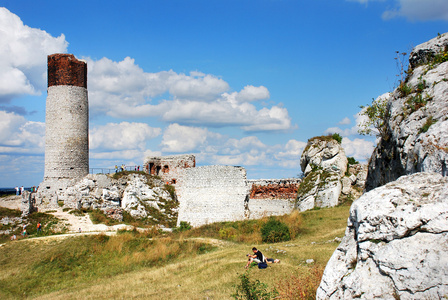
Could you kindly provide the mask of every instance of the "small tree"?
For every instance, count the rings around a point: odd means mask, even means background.
[[[377,131],[376,135],[386,140],[388,136],[387,131],[387,121],[389,117],[388,101],[387,98],[378,98],[377,100],[373,100],[371,105],[364,106],[360,106],[361,110],[360,115],[367,117],[367,120],[359,125],[358,133],[362,135],[373,135],[374,133],[373,129],[374,127]]]

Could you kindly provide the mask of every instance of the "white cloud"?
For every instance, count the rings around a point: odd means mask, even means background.
[[[14,113],[9,113],[4,111],[0,111],[0,152],[29,153],[39,154],[44,152],[44,148],[45,144],[44,140],[45,132],[45,123],[40,122],[27,121],[23,116],[17,115]]]
[[[343,125],[347,125],[351,123],[350,119],[347,117],[345,117],[345,118],[338,123],[338,124]]]
[[[262,86],[257,87],[249,85],[239,92],[226,93],[230,86],[220,78],[195,71],[189,75],[179,74],[171,70],[155,73],[145,73],[131,58],[127,57],[122,62],[115,62],[106,58],[95,61],[87,58],[89,69],[89,100],[92,114],[103,113],[117,118],[148,117],[157,117],[164,121],[184,125],[196,125],[220,127],[229,126],[238,126],[247,131],[261,131],[288,130],[293,128],[287,109],[277,106],[258,108],[250,102],[269,98],[269,92],[266,87]]]
[[[45,89],[46,83],[46,75],[47,55],[54,53],[65,52],[68,44],[63,34],[56,38],[44,31],[24,25],[20,18],[5,8],[0,7],[0,38],[2,46],[0,48],[0,102],[8,102],[15,97],[24,94],[29,94],[33,95],[38,94]]]
[[[133,123],[123,122],[121,123],[109,123],[106,125],[96,127],[90,130],[89,137],[89,141],[90,149],[111,150],[134,150],[145,151],[147,141],[156,137],[161,134],[161,128],[154,128],[144,123]]]
[[[257,165],[272,166],[280,166],[289,169],[299,169],[300,155],[307,142],[291,140],[284,145],[276,145],[270,146],[263,143],[255,136],[248,136],[240,139],[230,138],[220,134],[212,132],[204,128],[184,126],[177,124],[172,124],[165,130],[162,143],[163,151],[167,152],[184,153],[192,153],[196,155],[196,160],[202,164],[236,165],[245,166],[253,166]]]
[[[204,128],[192,127],[184,126],[177,124],[172,124],[168,126],[163,135],[162,146],[162,151],[171,152],[189,152],[194,150],[204,144],[207,138],[208,134],[208,130]]]
[[[251,85],[247,85],[238,93],[236,93],[236,97],[235,98],[240,102],[248,102],[269,99],[270,95],[270,94],[267,88],[263,86],[256,87]]]
[[[350,157],[350,156],[355,158],[356,160],[365,161],[370,157],[374,149],[374,142],[363,139],[356,138],[353,140],[348,139],[350,138],[344,137],[341,144],[345,151],[346,156]]]
[[[412,21],[416,21],[443,20],[448,21],[448,5],[447,0],[398,0],[397,8],[392,10],[388,10],[383,13],[383,19],[391,19],[397,17],[404,17]]]
[[[229,89],[228,83],[221,79],[209,74],[207,75],[201,73],[195,72],[191,72],[189,77],[183,74],[180,74],[177,80],[170,86],[169,91],[175,98],[184,99],[190,99],[206,101],[210,101],[217,97],[222,93]],[[195,76],[190,75],[192,74]]]

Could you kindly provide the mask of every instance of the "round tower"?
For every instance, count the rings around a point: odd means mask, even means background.
[[[48,93],[46,103],[45,160],[45,166],[44,181],[49,181],[63,179],[74,179],[83,177],[89,173],[89,155],[88,132],[89,127],[88,106],[87,75],[87,65],[85,62],[78,60],[72,54],[54,54],[48,56]]]

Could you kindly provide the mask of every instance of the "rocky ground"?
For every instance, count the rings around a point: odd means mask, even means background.
[[[18,196],[14,195],[12,196],[8,196],[0,198],[0,207],[3,207],[11,209],[20,209],[21,201],[21,196]]]
[[[76,233],[83,232],[81,233],[104,232],[111,232],[116,231],[120,229],[131,229],[131,227],[124,224],[121,224],[112,226],[108,226],[104,224],[93,224],[88,214],[82,216],[78,216],[68,213],[68,211],[63,211],[62,209],[58,209],[50,213],[59,219],[65,224],[68,230],[68,233]],[[0,199],[0,207],[3,207],[11,209],[20,209],[21,201],[21,196],[17,196],[13,196],[5,197]]]

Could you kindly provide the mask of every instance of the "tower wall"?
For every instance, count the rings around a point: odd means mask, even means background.
[[[77,60],[73,55],[67,54],[55,54],[48,56],[48,93],[46,105],[45,168],[44,180],[59,179],[70,179],[81,178],[89,173],[88,112],[87,71],[87,63]]]

